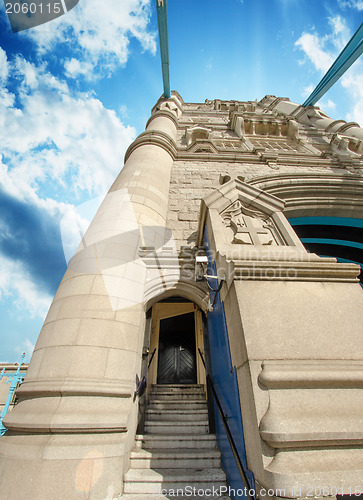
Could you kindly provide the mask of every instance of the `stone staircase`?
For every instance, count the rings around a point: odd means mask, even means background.
[[[206,499],[216,498],[226,500],[230,498],[220,492],[226,492],[227,485],[225,474],[221,467],[221,458],[214,435],[209,434],[207,405],[204,387],[200,385],[154,385],[150,393],[145,422],[145,434],[137,436],[136,449],[132,452],[130,468],[124,476],[124,493],[121,497],[127,500],[176,499]],[[214,490],[216,495],[210,495]]]

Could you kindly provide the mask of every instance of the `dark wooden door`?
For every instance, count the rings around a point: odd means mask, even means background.
[[[158,371],[157,384],[181,384],[196,383],[196,366],[195,343],[194,312],[170,318],[160,321],[159,342]]]

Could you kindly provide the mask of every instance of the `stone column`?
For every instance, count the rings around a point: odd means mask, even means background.
[[[25,381],[18,391],[19,404],[8,416],[4,423],[9,430],[0,442],[0,494],[8,500],[89,499],[113,498],[121,493],[123,473],[127,467],[129,453],[133,446],[137,419],[137,402],[134,398],[136,376],[140,374],[144,329],[143,297],[146,269],[138,254],[140,247],[161,246],[167,236],[164,232],[171,172],[175,147],[177,119],[181,105],[176,95],[167,100],[159,100],[145,130],[127,150],[124,166],[99,209],[69,266],[55,296],[37,342]]]

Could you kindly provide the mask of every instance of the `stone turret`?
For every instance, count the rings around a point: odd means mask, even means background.
[[[11,453],[3,462],[1,490],[7,492],[7,498],[76,498],[78,494],[85,498],[102,498],[108,493],[119,494],[122,487],[122,471],[126,467],[128,455],[133,446],[137,420],[137,405],[134,400],[136,373],[140,373],[145,321],[143,302],[146,268],[138,254],[140,248],[160,246],[167,242],[166,223],[170,177],[176,148],[175,144],[178,116],[181,112],[181,102],[174,96],[168,100],[161,100],[154,109],[146,129],[127,150],[124,166],[101,205],[68,268],[55,296],[38,339],[25,381],[18,391],[19,404],[6,418],[6,426],[9,430],[1,442],[2,454]],[[31,478],[31,482],[14,480],[17,470],[24,477]]]

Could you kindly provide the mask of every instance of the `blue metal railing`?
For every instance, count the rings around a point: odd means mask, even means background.
[[[19,382],[20,382],[24,379],[25,375],[20,373],[22,362],[25,356],[25,353],[23,353],[16,372],[15,374],[6,374],[4,367],[0,375],[0,381],[3,377],[7,376],[9,379],[7,383],[11,382],[7,399],[4,407],[0,415],[0,436],[4,434],[8,430],[3,424],[3,419],[7,413],[9,409],[10,405],[12,401],[14,392]]]

